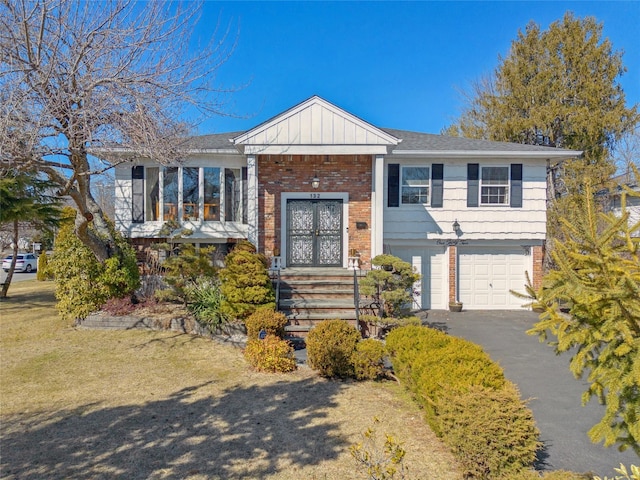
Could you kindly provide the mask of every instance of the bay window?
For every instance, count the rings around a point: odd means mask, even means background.
[[[197,220],[199,217],[199,168],[189,167],[184,167],[182,170],[182,200],[183,220]]]
[[[220,168],[212,168],[208,167],[203,169],[204,183],[204,221],[220,221]]]
[[[162,180],[163,192],[162,198],[163,204],[163,221],[174,220],[178,220],[177,214],[178,208],[179,185],[178,184],[178,167],[164,167],[163,172],[163,182]]]
[[[159,221],[225,221],[246,223],[246,207],[247,199],[246,168],[194,167],[149,167],[137,166],[132,168],[132,222],[137,223]]]

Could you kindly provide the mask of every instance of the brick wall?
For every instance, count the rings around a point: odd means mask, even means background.
[[[448,274],[449,278],[449,302],[454,302],[456,299],[456,273],[457,251],[457,246],[449,246],[449,270]]]
[[[533,272],[531,280],[533,284],[534,289],[538,289],[542,284],[542,280],[544,273],[543,269],[544,253],[544,246],[532,246],[533,266]]]
[[[316,193],[349,192],[349,218],[343,220],[348,222],[349,250],[356,249],[360,254],[365,267],[370,264],[371,215],[372,165],[372,157],[368,155],[259,155],[258,160],[258,176],[259,180],[258,203],[260,221],[258,235],[262,252],[269,256],[273,255],[274,249],[281,247],[281,193],[286,192],[312,192]],[[312,189],[311,180],[315,175],[320,179],[319,189]],[[366,222],[367,228],[357,230],[355,222]]]

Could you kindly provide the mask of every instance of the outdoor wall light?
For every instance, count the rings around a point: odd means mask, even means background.
[[[314,176],[311,181],[311,184],[314,189],[316,189],[319,187],[320,183],[320,179],[316,176]]]
[[[453,224],[452,226],[453,228],[453,232],[457,234],[458,236],[461,232],[460,227],[460,225],[456,219]]]

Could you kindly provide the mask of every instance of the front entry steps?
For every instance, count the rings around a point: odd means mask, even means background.
[[[306,337],[307,333],[320,321],[328,319],[340,319],[348,321],[352,326],[357,326],[354,302],[354,271],[341,268],[288,268],[280,271],[279,286],[279,299],[278,308],[289,319],[289,323],[285,329],[288,337],[295,339]],[[356,271],[358,278],[363,273]],[[274,286],[278,288],[276,279]]]

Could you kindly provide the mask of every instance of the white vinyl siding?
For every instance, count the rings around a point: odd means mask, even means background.
[[[467,207],[467,162],[462,160],[444,160],[443,199],[442,208],[433,208],[428,205],[401,205],[400,208],[389,207],[386,188],[383,209],[383,244],[402,242],[438,242],[456,238],[452,228],[453,221],[457,220],[463,233],[459,240],[471,241],[506,240],[521,240],[525,245],[534,240],[540,241],[546,238],[546,166],[545,162],[532,162],[523,164],[522,196],[524,208],[507,208],[500,204],[471,208]],[[388,168],[384,168],[384,186],[388,184]],[[440,162],[425,159],[425,166]],[[509,159],[503,164],[507,169],[513,161]],[[410,164],[408,160],[406,165],[414,165],[418,162],[412,158]],[[385,160],[389,163],[399,162],[394,158],[394,162]]]

